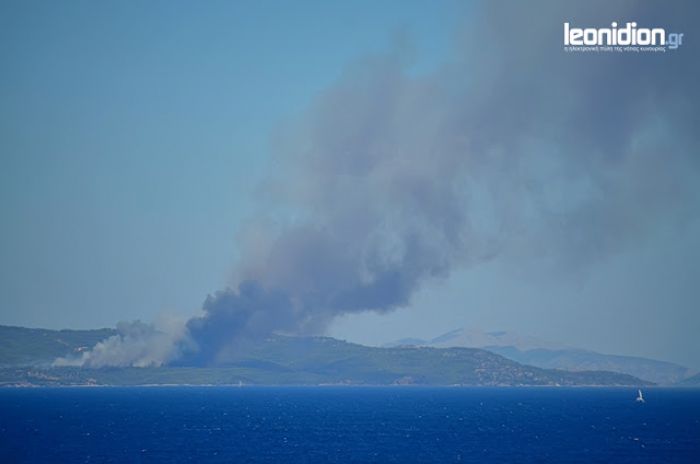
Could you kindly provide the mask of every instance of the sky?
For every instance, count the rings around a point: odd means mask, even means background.
[[[607,8],[548,6],[538,12],[510,3],[385,1],[365,2],[3,2],[0,11],[0,324],[55,328],[93,328],[173,314],[185,318],[201,313],[206,296],[251,279],[265,288],[281,289],[312,324],[296,320],[280,329],[312,331],[373,345],[404,337],[430,338],[457,327],[508,330],[609,353],[649,356],[700,368],[700,291],[696,283],[700,274],[700,166],[697,135],[698,69],[692,24],[699,14],[689,1],[661,11],[650,3],[623,2]],[[685,44],[671,55],[575,56],[562,52],[562,18],[603,26],[629,16],[685,33]],[[357,236],[349,251],[374,257],[356,262],[331,250],[332,259],[307,272],[310,254],[344,245]],[[382,282],[384,276],[399,276],[386,288],[345,287],[336,280]],[[204,314],[215,314],[225,295],[204,306]],[[325,291],[307,283],[322,272]],[[317,310],[318,300],[335,307],[334,311]],[[317,226],[318,237],[299,225]]]

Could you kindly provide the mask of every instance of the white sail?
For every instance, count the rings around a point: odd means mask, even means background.
[[[636,399],[637,403],[638,402],[644,403],[645,402],[641,389],[638,389],[638,397]]]

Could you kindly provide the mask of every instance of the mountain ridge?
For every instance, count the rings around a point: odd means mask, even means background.
[[[273,335],[242,345],[240,350],[234,350],[216,366],[175,365],[147,368],[94,368],[52,367],[48,360],[84,350],[83,341],[111,332],[111,329],[65,332],[0,326],[0,385],[140,385],[163,384],[218,384],[303,385],[339,384],[352,385],[450,385],[507,386],[650,385],[651,383],[628,375],[601,371],[571,372],[553,369],[543,369],[518,363],[486,350],[467,348],[382,348],[365,346],[327,337],[297,337]],[[14,335],[27,342],[36,335],[34,354],[36,358],[27,363],[17,352],[19,345]],[[58,337],[62,343],[54,343],[53,337]]]
[[[547,369],[562,369],[572,371],[601,370],[624,373],[659,384],[672,385],[683,381],[691,371],[686,367],[670,362],[635,356],[606,354],[546,341],[535,337],[521,335],[513,332],[503,331],[486,332],[461,328],[450,331],[429,340],[415,338],[403,339],[382,345],[386,347],[405,346],[424,346],[445,348],[459,346],[484,349],[520,363]]]

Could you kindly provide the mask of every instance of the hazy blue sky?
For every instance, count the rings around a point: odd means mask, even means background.
[[[368,57],[401,55],[403,82],[456,88],[436,95],[460,96],[457,103],[425,108],[464,128],[491,159],[517,142],[523,151],[523,168],[500,171],[490,162],[473,162],[472,196],[491,189],[491,183],[520,182],[529,193],[537,183],[536,201],[546,201],[549,211],[568,213],[585,203],[564,229],[577,240],[550,233],[550,222],[507,214],[508,241],[450,268],[448,277],[429,280],[411,298],[408,307],[384,314],[367,313],[342,316],[329,327],[332,335],[370,344],[408,336],[431,337],[459,326],[512,330],[591,349],[675,360],[700,369],[700,244],[697,136],[689,130],[697,120],[697,46],[687,25],[685,46],[674,56],[599,59],[593,66],[629,78],[622,66],[640,71],[624,88],[631,92],[612,92],[602,73],[563,84],[541,67],[561,60],[561,14],[541,28],[545,43],[523,36],[504,45],[496,39],[476,44],[479,27],[493,33],[508,23],[469,23],[473,17],[501,18],[472,4],[445,1],[259,2],[2,2],[0,7],[0,323],[53,328],[112,326],[119,320],[151,320],[164,312],[188,316],[198,311],[206,295],[231,284],[242,251],[236,233],[269,202],[266,179],[285,177],[290,168],[274,140],[300,120],[334,119],[324,127],[333,133],[347,107],[348,119],[367,110],[354,108],[341,83],[360,79],[357,65]],[[473,202],[469,229],[479,232],[505,220],[492,209],[521,208],[519,188],[497,188],[493,199]],[[579,143],[559,166],[548,156],[531,156],[531,152],[555,153],[567,138],[604,140],[589,149],[596,162],[582,162],[586,142]],[[589,121],[590,108],[572,113],[571,127],[551,129],[552,139],[539,136],[567,117],[559,105],[579,105],[581,94],[602,105]],[[546,81],[557,95],[533,107],[519,87]],[[696,14],[679,6],[658,20],[683,28]],[[392,134],[414,127],[410,108],[393,114]],[[636,105],[641,94],[660,107],[658,118],[629,117],[649,108]],[[527,109],[536,124],[516,137],[509,135]],[[612,164],[617,147],[624,147],[626,164]],[[586,56],[566,65],[587,73]],[[608,190],[611,177],[626,188]],[[619,103],[630,108],[624,115],[614,113]],[[662,151],[670,164],[654,164]],[[429,90],[406,91],[423,99]],[[686,95],[692,109],[684,107],[678,96]],[[567,257],[552,264],[549,253]],[[468,115],[470,102],[482,110]],[[575,253],[558,252],[559,247],[574,248]],[[639,146],[657,150],[649,157]],[[369,113],[382,115],[380,103]],[[533,71],[518,68],[531,61]],[[624,220],[610,220],[624,210]],[[404,97],[401,109],[414,102]],[[338,140],[329,135],[325,147]],[[639,17],[655,18],[646,10]]]
[[[407,33],[415,37],[420,66],[429,66],[445,56],[453,17],[448,4],[433,9],[425,2],[404,2],[399,10],[390,2],[274,2],[210,2],[203,7],[192,2],[3,2],[0,11],[0,145],[2,164],[0,178],[2,323],[52,327],[89,327],[109,325],[120,319],[149,318],[161,310],[189,314],[199,308],[206,294],[223,287],[234,264],[236,224],[250,212],[255,185],[268,169],[270,135],[285,118],[293,118],[352,61],[389,47],[397,35]]]

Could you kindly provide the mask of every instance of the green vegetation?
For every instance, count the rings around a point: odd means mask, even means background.
[[[50,366],[52,359],[80,351],[117,332],[110,329],[83,331],[57,331],[0,326],[0,385],[163,385],[167,384],[218,385],[236,384],[279,385],[309,385],[332,384],[373,385],[406,384],[439,385],[644,385],[649,383],[628,375],[602,371],[578,372],[537,368],[520,364],[484,350],[463,348],[438,349],[417,347],[397,348],[379,348],[363,346],[325,337],[291,337],[274,335],[254,343],[240,344],[216,367],[173,366],[154,368],[109,368],[93,369]]]
[[[93,346],[98,342],[116,333],[116,329],[76,330],[53,330],[6,326],[0,326],[0,367],[22,365],[49,366],[56,358],[78,353]]]

